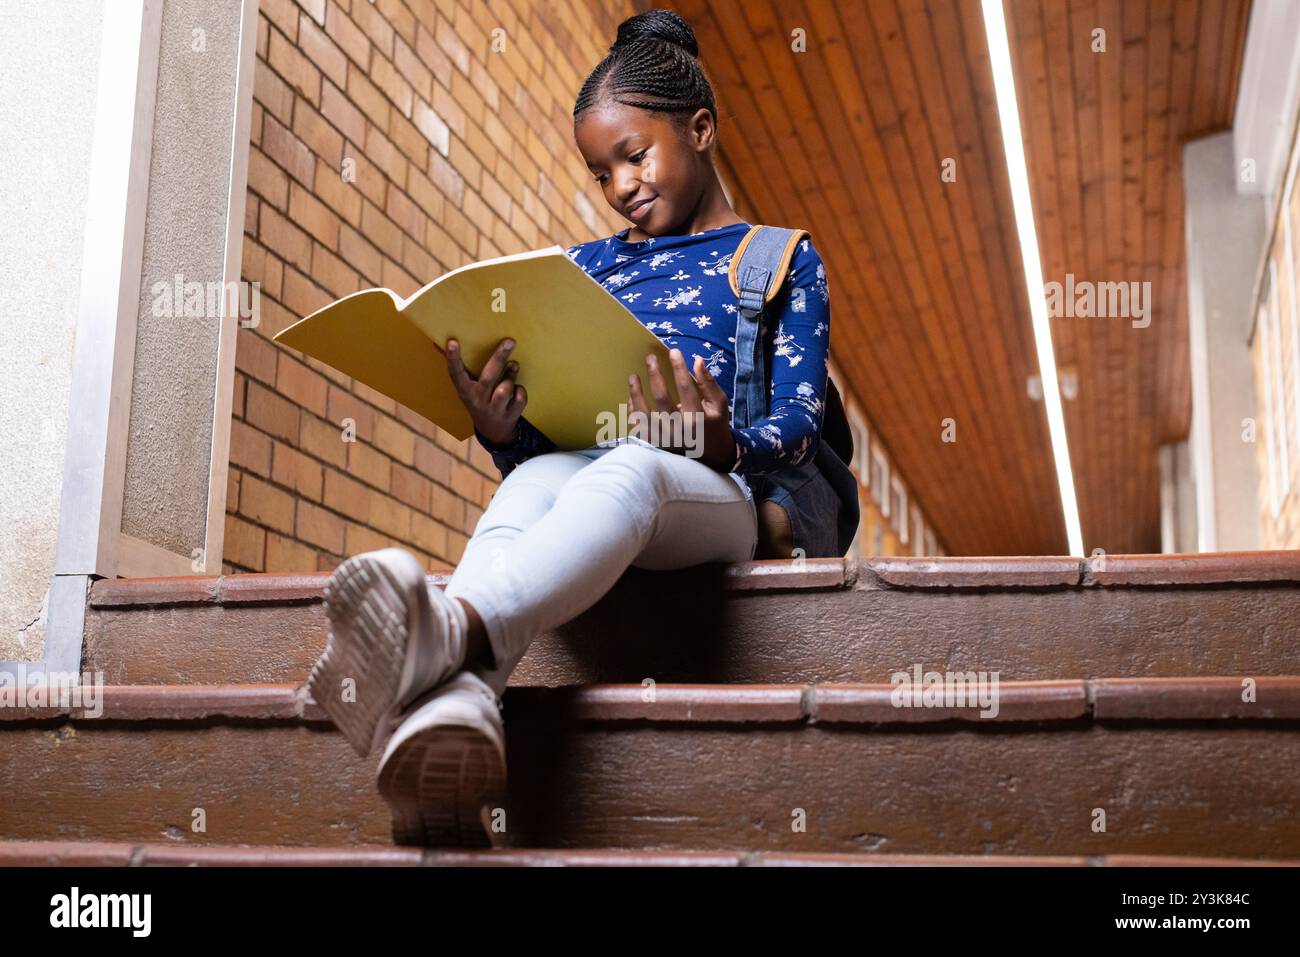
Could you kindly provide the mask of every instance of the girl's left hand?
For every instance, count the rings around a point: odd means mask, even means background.
[[[633,374],[629,380],[629,405],[632,412],[643,412],[648,427],[652,422],[658,426],[653,432],[640,425],[631,429],[631,434],[667,450],[695,458],[716,471],[729,472],[735,462],[737,449],[730,422],[730,410],[726,393],[711,375],[702,357],[696,356],[694,379],[688,370],[680,350],[672,349],[669,356],[680,402],[674,408],[656,358],[652,353],[646,357],[651,395],[655,409],[649,410],[638,375]]]

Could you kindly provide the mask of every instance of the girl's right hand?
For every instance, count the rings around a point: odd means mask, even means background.
[[[499,343],[477,378],[469,373],[463,362],[456,339],[448,339],[446,355],[449,374],[478,431],[489,440],[498,444],[509,444],[514,437],[517,423],[527,403],[526,390],[513,380],[518,371],[518,363],[507,358],[515,345],[514,339],[506,338]]]

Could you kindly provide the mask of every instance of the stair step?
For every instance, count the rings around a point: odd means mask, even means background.
[[[1268,861],[1252,859],[1114,855],[1094,857],[979,855],[919,855],[866,853],[822,854],[777,852],[672,850],[668,851],[612,849],[456,850],[401,848],[387,846],[325,847],[235,846],[200,846],[62,841],[0,842],[0,867],[29,866],[91,866],[95,867],[156,866],[422,867],[479,866],[511,867],[558,866],[784,867],[797,866],[949,866],[972,867],[1038,866],[1074,867],[1089,866],[1186,866],[1191,867],[1298,866],[1300,861]]]
[[[1259,676],[1255,703],[1243,703],[1241,677],[1195,677],[1000,682],[997,717],[978,718],[978,708],[895,708],[883,684],[654,685],[603,685],[558,688],[512,687],[506,697],[509,786],[504,847],[741,852],[930,854],[1101,857],[1120,855],[1221,856],[1225,847],[1241,858],[1300,858],[1300,676]],[[373,786],[378,754],[361,762],[301,686],[283,685],[106,686],[98,718],[75,708],[0,709],[0,737],[6,754],[0,786],[25,798],[2,819],[0,838],[204,845],[354,846],[389,844],[389,817]],[[1107,830],[1092,831],[1095,808],[1105,809]],[[195,809],[202,809],[207,830],[194,834]]]
[[[1300,552],[1255,552],[1184,556],[1112,556],[1084,561],[1067,558],[893,558],[859,562],[825,559],[702,566],[679,572],[629,570],[612,592],[573,622],[537,639],[510,680],[517,687],[655,681],[663,682],[785,683],[888,680],[891,674],[919,662],[925,669],[998,671],[1006,679],[1049,680],[1064,674],[1083,678],[1300,674]],[[321,592],[327,575],[241,575],[212,578],[108,580],[95,583],[90,599],[83,667],[112,684],[218,684],[240,681],[302,684],[325,643]],[[445,587],[449,571],[431,575],[431,581]]]

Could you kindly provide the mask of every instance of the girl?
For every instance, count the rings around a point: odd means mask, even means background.
[[[397,843],[485,844],[504,793],[506,763],[500,701],[509,675],[535,636],[570,620],[597,602],[629,567],[671,570],[708,562],[748,562],[758,547],[758,514],[747,476],[759,476],[811,460],[817,448],[827,378],[829,299],[822,261],[808,239],[799,244],[787,281],[768,308],[776,319],[769,416],[742,430],[730,426],[737,305],[728,283],[728,264],[750,226],[731,210],[713,164],[717,119],[713,92],[699,64],[693,30],[677,14],[657,8],[621,23],[616,42],[582,87],[574,109],[575,142],[608,203],[634,224],[611,237],[569,247],[568,255],[616,296],[671,348],[671,370],[647,356],[646,387],[636,373],[629,377],[630,409],[655,414],[675,412],[663,377],[673,375],[683,412],[701,424],[699,440],[688,449],[660,447],[637,434],[618,444],[562,453],[522,415],[528,400],[506,338],[476,378],[467,373],[454,340],[448,343],[448,367],[482,443],[504,476],[444,591],[428,586],[418,560],[398,548],[356,556],[339,566],[325,592],[330,637],[309,681],[310,691],[358,751],[366,755],[396,723],[379,765],[378,787],[392,810]]]

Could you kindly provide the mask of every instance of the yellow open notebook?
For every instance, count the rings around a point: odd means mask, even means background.
[[[628,376],[636,372],[648,397],[645,355],[656,354],[674,402],[678,401],[666,347],[634,315],[571,259],[559,245],[465,265],[439,277],[404,300],[388,289],[366,289],[332,303],[278,333],[275,340],[314,357],[417,412],[461,440],[473,435],[473,424],[448,374],[444,349],[448,338],[458,339],[467,369],[476,376],[502,338],[512,337],[517,344],[510,356],[520,364],[516,381],[527,390],[528,400],[523,415],[563,450],[585,448],[595,444],[604,412],[613,417],[617,436],[627,432],[618,407],[628,401]]]

